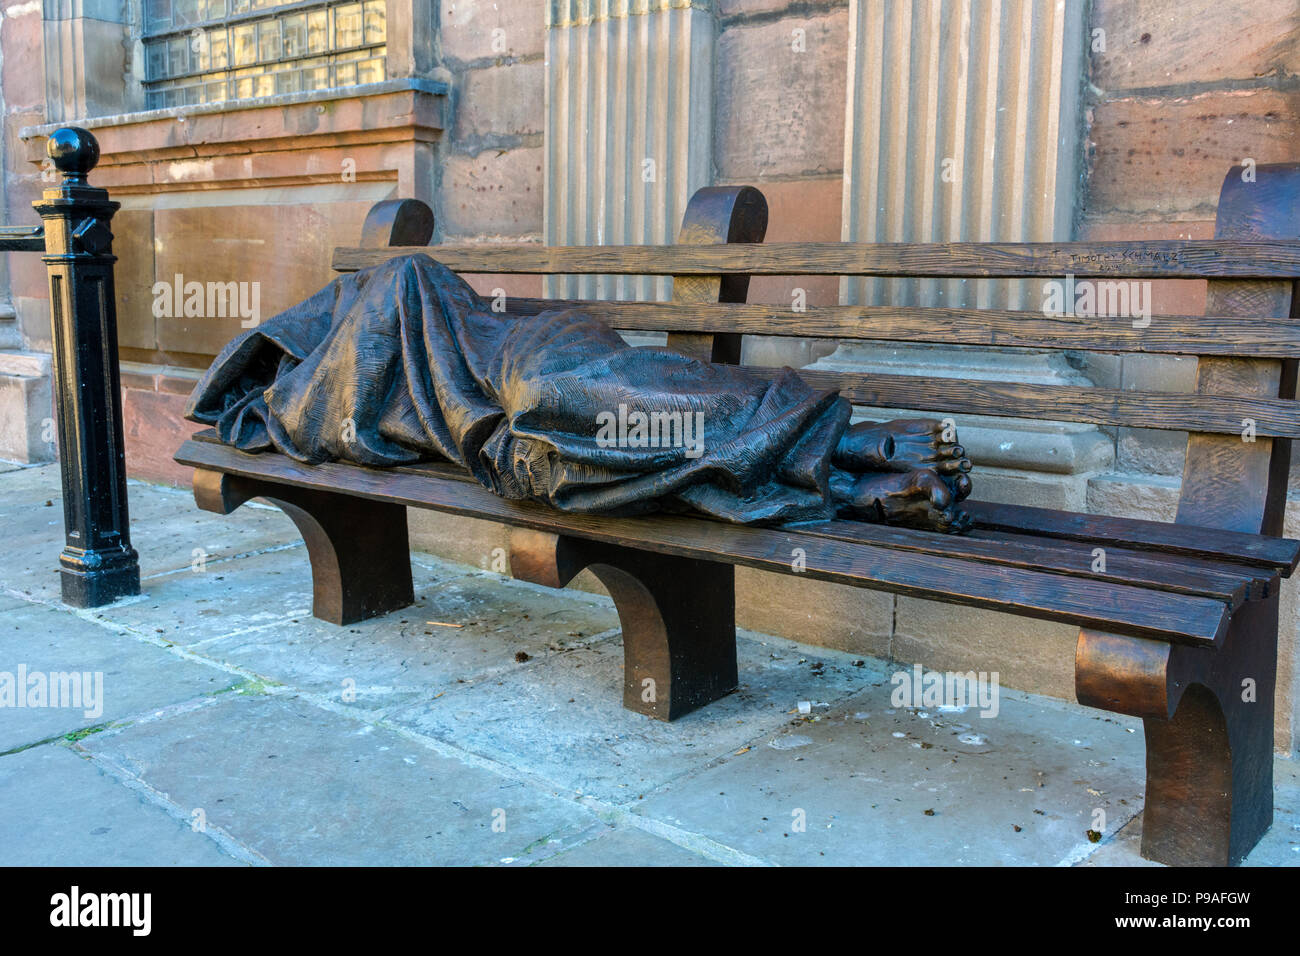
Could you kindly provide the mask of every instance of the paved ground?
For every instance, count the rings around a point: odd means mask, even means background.
[[[104,691],[91,708],[0,708],[0,845],[12,864],[495,864],[528,865],[894,864],[1138,864],[1143,748],[1139,724],[1046,698],[1002,690],[999,716],[891,708],[889,676],[900,667],[752,633],[741,634],[741,691],[669,726],[625,711],[620,706],[622,656],[616,616],[607,600],[580,592],[555,592],[415,554],[417,606],[359,626],[338,629],[311,619],[307,558],[291,524],[278,511],[252,504],[226,519],[198,512],[187,492],[132,483],[133,536],[145,577],[142,597],[80,613],[59,605],[55,560],[63,538],[57,469],[0,467],[0,525],[6,533],[0,576],[0,673],[100,672]],[[1249,863],[1300,865],[1300,782],[1294,762],[1278,760],[1276,823]]]

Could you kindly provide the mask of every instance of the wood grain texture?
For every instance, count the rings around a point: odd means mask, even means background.
[[[1218,435],[1193,435],[1189,437],[1177,521],[1272,535],[1281,535],[1293,433],[1248,442]],[[1255,182],[1244,182],[1236,169],[1225,177],[1216,219],[1216,238],[1233,239],[1295,238],[1300,231],[1300,164],[1258,167]],[[1202,358],[1197,367],[1197,392],[1208,397],[1221,395],[1295,398],[1297,368],[1295,360],[1253,360],[1237,358]],[[1222,314],[1300,316],[1294,281],[1249,282],[1243,281],[1214,281],[1208,285],[1207,310]]]
[[[1212,647],[1224,634],[1230,611],[1226,602],[1205,597],[836,540],[789,529],[764,529],[679,516],[625,518],[569,514],[532,503],[505,500],[474,483],[436,477],[421,469],[372,469],[337,463],[305,465],[274,453],[248,454],[223,445],[191,440],[184,444],[175,459],[182,464],[306,488],[327,490],[377,500],[457,514],[665,554],[792,574],[796,547],[804,550],[807,577],[908,595],[1171,641]]]
[[[1041,546],[1055,541],[1073,542],[1088,549],[1100,545],[1129,550],[1144,557],[1157,559],[1175,556],[1192,559],[1202,567],[1245,576],[1262,585],[1292,573],[1300,563],[1300,540],[1265,536],[1164,522],[1081,513],[1019,505],[970,501],[963,503],[975,519],[975,537],[994,541],[1028,539]],[[925,541],[934,538],[947,547],[960,547],[965,538],[852,522],[831,522],[797,527],[799,531],[837,532],[841,527],[859,533],[883,533]],[[444,480],[474,483],[468,471],[449,463],[427,462],[403,467],[403,472]],[[224,448],[212,428],[196,431],[190,441]]]
[[[1040,312],[888,306],[815,306],[798,313],[783,305],[694,303],[687,310],[674,303],[513,298],[507,303],[510,315],[534,315],[555,309],[576,309],[621,330],[744,334],[895,341],[994,347],[1013,347],[1166,354],[1300,358],[1300,324],[1292,319],[1249,316],[1170,315],[1152,317],[1149,328],[1133,328],[1129,317],[1049,317]]]
[[[1194,431],[1231,435],[1240,445],[1244,419],[1254,421],[1257,436],[1300,437],[1300,403],[1290,400],[1141,391],[1081,386],[1047,385],[954,378],[845,373],[802,369],[798,374],[814,387],[835,389],[855,404],[875,407],[925,410],[951,416],[976,415],[1082,422],[1104,425],[1119,425],[1161,430]],[[773,369],[743,366],[757,376],[772,376]]]
[[[1108,542],[1121,547],[1165,552],[1276,570],[1289,577],[1300,560],[1300,541],[1182,524],[1061,511],[1025,506],[969,501],[963,503],[974,519],[977,527],[1089,542]]]
[[[1267,595],[1275,575],[1256,572],[1249,569],[1217,566],[1193,558],[1142,552],[1105,544],[1105,570],[1094,571],[1094,548],[1103,542],[1081,542],[977,530],[959,537],[905,528],[839,520],[797,527],[801,533],[923,553],[943,555],[978,561],[1211,597],[1237,607],[1253,594],[1256,599]]]
[[[456,272],[481,273],[675,275],[711,275],[733,272],[755,275],[822,275],[943,278],[1012,278],[1053,277],[1155,279],[1300,277],[1300,242],[1219,239],[1124,242],[878,244],[831,242],[679,246],[591,246],[549,247],[536,244],[487,244],[396,249],[335,248],[332,264],[336,271],[356,271],[414,251],[424,252]]]

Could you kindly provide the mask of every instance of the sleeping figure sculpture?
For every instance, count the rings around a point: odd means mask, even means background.
[[[851,404],[834,390],[814,390],[789,368],[756,375],[752,370],[700,361],[663,348],[633,348],[601,321],[570,308],[521,317],[495,312],[460,277],[419,252],[337,278],[310,298],[235,338],[218,356],[189,399],[187,418],[215,427],[221,440],[246,451],[276,450],[308,464],[335,460],[379,467],[442,459],[464,466],[480,483],[504,498],[538,500],[563,511],[622,515],[682,511],[745,524],[781,524],[844,517],[950,532],[963,532],[971,522],[959,503],[970,493],[969,462],[956,441],[945,441],[940,423],[926,419],[850,424]]]

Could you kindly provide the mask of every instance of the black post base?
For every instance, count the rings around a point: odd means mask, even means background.
[[[124,597],[140,594],[140,578],[137,555],[133,549],[111,555],[70,554],[65,551],[60,560],[62,599],[69,606],[80,608],[100,607]]]

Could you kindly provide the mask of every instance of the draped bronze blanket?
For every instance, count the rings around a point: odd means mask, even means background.
[[[654,511],[693,511],[739,523],[779,523],[833,518],[832,457],[849,425],[850,403],[832,390],[814,390],[787,367],[765,379],[732,366],[705,363],[662,348],[633,348],[604,323],[570,309],[520,317],[494,312],[462,279],[426,255],[412,254],[339,278],[305,301],[243,333],[224,348],[190,396],[186,418],[215,427],[221,440],[247,451],[276,450],[308,464],[336,460],[383,467],[441,458],[465,466],[482,485],[507,498],[539,500],[564,511],[629,515]]]

